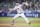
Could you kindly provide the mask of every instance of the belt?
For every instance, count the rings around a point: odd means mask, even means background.
[[[22,12],[18,14],[24,13]]]

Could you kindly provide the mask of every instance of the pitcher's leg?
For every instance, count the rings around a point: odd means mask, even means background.
[[[20,16],[18,14],[14,16],[12,22],[12,26],[14,24],[14,20],[18,17]]]
[[[21,14],[21,18],[22,16],[26,21],[28,24],[29,22],[27,18],[24,14]]]
[[[26,18],[24,14],[21,14],[21,18],[22,16],[30,26],[31,21],[30,23],[27,18]]]
[[[27,21],[25,22],[29,23],[28,19],[24,16],[22,17]]]

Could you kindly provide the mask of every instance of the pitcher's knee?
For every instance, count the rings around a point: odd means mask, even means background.
[[[15,20],[15,18],[12,19]]]

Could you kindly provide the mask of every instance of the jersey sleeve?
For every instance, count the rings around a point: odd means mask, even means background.
[[[15,5],[14,10],[16,10],[16,6]]]

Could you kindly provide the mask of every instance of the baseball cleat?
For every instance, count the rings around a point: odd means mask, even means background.
[[[31,23],[32,22],[27,23],[30,25]]]
[[[13,25],[15,24],[10,24]]]

